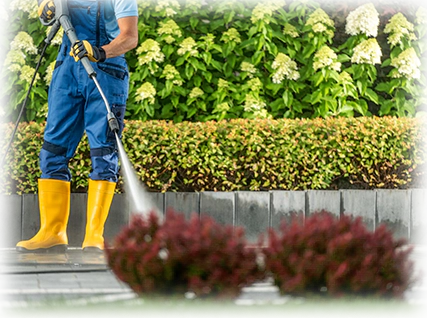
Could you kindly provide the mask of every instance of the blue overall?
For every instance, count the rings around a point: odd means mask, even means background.
[[[105,104],[94,82],[88,75],[81,62],[75,62],[74,58],[69,55],[71,44],[65,33],[56,62],[48,97],[48,114],[42,149],[39,156],[42,173],[41,178],[56,179],[67,181],[72,180],[68,165],[85,131],[88,137],[92,167],[89,177],[93,180],[105,180],[117,183],[118,173],[118,156],[114,133],[109,129]],[[111,42],[111,35],[106,33],[105,2],[101,0],[69,0],[68,5],[70,18],[79,40],[87,40],[93,45],[99,47]],[[127,65],[124,56],[110,58],[101,63],[92,63],[101,87],[109,102],[112,111],[118,119],[121,134],[123,127],[123,121],[128,93],[129,77]]]

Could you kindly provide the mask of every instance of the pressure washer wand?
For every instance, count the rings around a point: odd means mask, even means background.
[[[119,130],[119,125],[117,119],[111,109],[108,101],[96,77],[97,75],[90,62],[87,56],[80,59],[89,77],[94,81],[97,88],[100,93],[105,105],[107,112],[107,120],[110,128],[113,133],[118,134]],[[68,13],[68,8],[65,0],[55,0],[55,20],[59,21],[59,22],[70,41],[72,46],[78,39],[75,30],[70,20]]]

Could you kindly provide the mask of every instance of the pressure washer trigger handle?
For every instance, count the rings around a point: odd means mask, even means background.
[[[113,133],[118,133],[119,131],[119,126],[118,121],[113,112],[110,111],[107,115],[107,117],[108,123],[110,128]]]

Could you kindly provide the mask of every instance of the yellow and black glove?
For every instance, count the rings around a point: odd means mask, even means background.
[[[56,9],[55,4],[53,0],[38,0],[39,7],[38,8],[38,14],[41,19],[45,22],[47,23],[53,19],[54,18]]]
[[[104,49],[100,47],[92,46],[88,41],[84,40],[83,41],[77,40],[73,45],[70,52],[70,55],[73,56],[76,62],[80,60],[80,59],[84,57],[88,57],[90,61],[95,62],[101,62],[105,61],[106,57],[106,54]]]

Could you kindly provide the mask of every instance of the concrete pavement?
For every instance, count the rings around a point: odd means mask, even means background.
[[[164,306],[169,300],[159,300],[152,302],[143,297],[139,297],[125,284],[117,279],[107,266],[104,254],[87,254],[78,249],[71,249],[65,254],[20,254],[11,249],[2,249],[0,253],[0,279],[1,283],[0,294],[0,310],[4,310],[9,313],[18,313],[24,316],[28,314],[34,316],[34,310],[42,309],[43,314],[57,312],[51,308],[61,309],[75,318],[74,308],[98,308],[96,310],[132,308],[125,313],[135,313],[135,309],[151,310],[151,318],[157,315],[162,309],[169,308],[168,314],[178,314],[175,308],[190,307],[201,308],[202,317],[211,312],[199,303],[195,306],[188,303],[193,298],[191,294],[187,294],[180,299],[175,298],[168,306]],[[244,289],[238,298],[230,302],[225,306],[216,306],[214,312],[228,308],[228,312],[245,313],[250,316],[260,310],[255,307],[264,307],[263,313],[268,312],[275,308],[282,314],[283,308],[311,308],[318,316],[323,313],[317,309],[324,307],[325,303],[316,306],[302,298],[296,298],[280,295],[278,289],[269,282],[260,282]],[[382,303],[371,308],[383,308],[382,313],[388,308],[393,310],[386,317],[391,317],[400,312],[414,311],[410,317],[417,317],[415,311],[427,306],[427,282],[423,279],[427,261],[427,247],[417,246],[414,251],[413,256],[415,263],[415,273],[418,277],[417,282],[413,288],[406,293],[404,302],[395,303]],[[362,301],[357,308],[369,308]],[[335,310],[341,306],[347,308],[344,303],[334,306]],[[333,311],[329,310],[327,317],[334,317]],[[369,310],[364,316],[368,316],[377,310]],[[356,312],[353,307],[347,314]],[[381,313],[371,317],[383,317]],[[153,311],[154,307],[161,310]],[[110,315],[114,311],[105,313]],[[84,313],[79,311],[80,317]],[[187,303],[182,305],[181,300]],[[300,311],[298,317],[302,317]],[[269,313],[274,316],[274,312]]]

